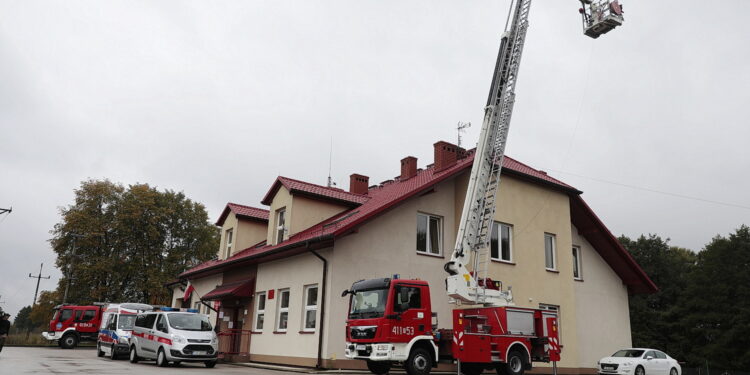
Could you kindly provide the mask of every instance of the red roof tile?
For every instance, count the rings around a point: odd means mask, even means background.
[[[339,188],[333,188],[314,184],[285,177],[279,176],[262,200],[261,203],[265,205],[270,205],[273,198],[280,186],[283,186],[293,194],[298,193],[314,196],[319,198],[332,200],[342,202],[348,205],[359,205],[369,200],[368,196],[351,193]]]
[[[238,217],[261,221],[268,221],[269,215],[269,211],[264,209],[233,203],[229,202],[226,206],[219,218],[215,224],[218,226],[224,225],[223,224],[230,211],[235,213]]]

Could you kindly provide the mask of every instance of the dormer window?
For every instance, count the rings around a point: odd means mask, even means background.
[[[283,242],[285,233],[285,208],[282,208],[276,211],[276,234],[275,243],[277,244]]]
[[[233,239],[233,229],[227,229],[226,232],[225,236],[226,240],[225,251],[225,258],[231,257],[230,256],[232,251]]]

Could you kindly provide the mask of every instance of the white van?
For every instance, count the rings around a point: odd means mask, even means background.
[[[171,362],[178,364],[183,361],[198,362],[204,362],[206,367],[213,368],[216,364],[218,357],[218,339],[207,315],[170,308],[163,308],[159,311],[139,314],[136,319],[133,333],[129,340],[130,354],[130,362],[135,363],[142,359],[155,359],[158,366],[162,367],[166,366]]]
[[[153,306],[145,304],[135,303],[123,303],[119,304],[109,304],[103,305],[103,311],[97,339],[97,356],[102,357],[106,354],[113,360],[117,359],[120,354],[128,355],[129,349],[129,341],[137,314],[143,312],[153,310]]]

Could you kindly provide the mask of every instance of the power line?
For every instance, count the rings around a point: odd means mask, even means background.
[[[750,210],[750,206],[735,203],[718,201],[703,198],[665,191],[644,187],[634,185],[611,181],[563,171],[551,169],[545,169],[551,172],[566,174],[590,180],[613,185],[660,194],[679,198],[691,200],[737,208]]]

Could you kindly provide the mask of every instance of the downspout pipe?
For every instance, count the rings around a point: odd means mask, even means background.
[[[322,278],[320,315],[318,335],[318,347],[316,369],[320,369],[323,368],[322,363],[323,338],[326,307],[326,293],[327,285],[328,263],[327,259],[323,257],[317,252],[310,248],[310,244],[306,242],[306,248],[315,256],[323,262],[323,273]]]

